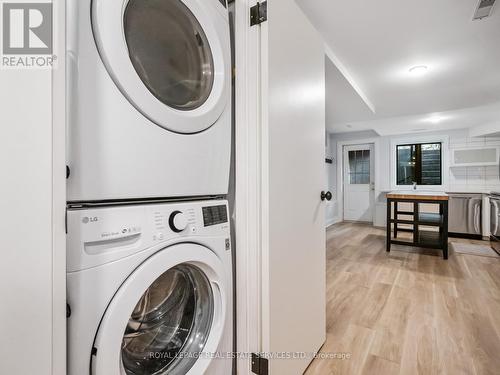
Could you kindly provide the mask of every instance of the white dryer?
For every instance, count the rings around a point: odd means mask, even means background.
[[[119,200],[141,198],[164,198],[223,195],[227,193],[229,176],[231,137],[231,65],[229,19],[225,0],[69,0],[67,6],[68,158],[68,200],[72,202]]]
[[[227,202],[215,200],[189,203],[120,206],[85,209],[69,209],[68,214],[68,236],[67,277],[68,299],[68,375],[105,375],[165,374],[174,375],[222,375],[231,374],[232,328],[232,273],[231,249]]]

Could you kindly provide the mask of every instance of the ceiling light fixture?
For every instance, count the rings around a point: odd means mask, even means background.
[[[433,124],[437,124],[443,121],[444,119],[443,117],[439,116],[433,116],[428,119],[428,123],[429,122]]]
[[[419,66],[414,66],[409,69],[409,73],[413,76],[418,77],[422,76],[427,73],[428,69],[428,67],[424,65],[417,65]]]

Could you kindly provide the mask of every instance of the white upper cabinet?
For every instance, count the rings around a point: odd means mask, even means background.
[[[454,167],[479,166],[492,166],[499,165],[500,152],[500,148],[496,146],[485,146],[487,147],[467,148],[459,148],[451,150],[451,166]]]

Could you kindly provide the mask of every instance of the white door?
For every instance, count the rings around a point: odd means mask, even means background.
[[[324,45],[319,35],[294,1],[282,0],[268,1],[268,21],[261,25],[262,66],[263,182],[263,222],[262,349],[264,353],[311,353],[319,350],[325,340],[326,333],[325,312],[325,211],[326,201],[321,201],[321,192],[326,189],[325,168],[325,90]],[[309,355],[303,358],[287,359],[272,357],[269,361],[269,374],[274,375],[301,375],[312,359]]]
[[[374,204],[374,144],[366,144],[360,145],[344,146],[343,166],[344,166],[343,180],[344,190],[344,220],[350,221],[373,222]]]

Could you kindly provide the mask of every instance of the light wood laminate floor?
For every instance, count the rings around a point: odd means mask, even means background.
[[[431,375],[436,374],[458,375],[463,374],[487,375],[500,374],[500,258],[457,254],[450,251],[450,260],[444,261],[439,251],[394,246],[390,254],[385,253],[385,235],[384,230],[361,224],[342,223],[332,227],[327,232],[327,339],[321,353],[350,353],[350,359],[315,359],[306,372],[307,375],[345,375],[368,374],[372,375],[413,374]]]

